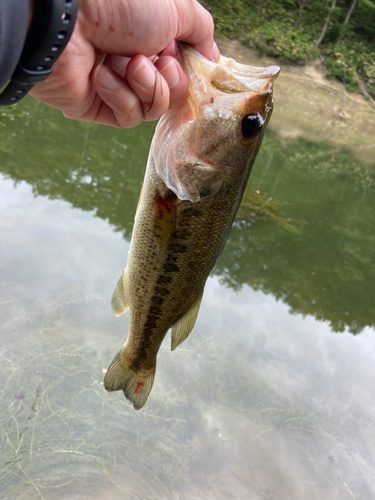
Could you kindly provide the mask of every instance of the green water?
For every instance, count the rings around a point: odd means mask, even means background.
[[[102,386],[103,372],[126,338],[128,317],[115,318],[110,309],[110,296],[124,266],[154,123],[127,131],[70,120],[30,98],[16,108],[2,108],[0,116],[0,496],[1,500],[159,499],[368,500],[375,496],[375,310],[374,305],[375,263],[375,164],[360,164],[348,151],[303,141],[285,142],[268,130],[241,207],[226,246],[207,284],[197,324],[185,343],[172,353],[168,335],[160,351],[154,388],[145,407],[136,413],[120,393],[107,394]]]

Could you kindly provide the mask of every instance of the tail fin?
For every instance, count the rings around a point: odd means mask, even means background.
[[[108,369],[104,379],[104,387],[109,392],[120,390],[123,390],[125,397],[132,402],[135,409],[138,410],[144,406],[146,402],[153,385],[156,367],[148,373],[143,375],[137,373],[128,366],[124,366],[121,361],[121,349],[116,355]]]

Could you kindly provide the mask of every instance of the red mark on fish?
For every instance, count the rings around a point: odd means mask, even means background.
[[[111,24],[110,29],[110,31],[113,32],[116,30],[114,28]]]
[[[158,191],[157,191],[154,197],[153,207],[154,206],[156,205],[158,212],[159,217],[163,217],[165,211],[169,213],[170,213],[172,209],[174,206],[174,201],[169,199],[164,198],[160,195]]]
[[[135,391],[134,392],[134,393],[139,394],[141,394],[143,392],[144,388],[145,382],[137,382],[137,386]]]
[[[94,23],[97,28],[99,26],[99,22],[97,21]]]

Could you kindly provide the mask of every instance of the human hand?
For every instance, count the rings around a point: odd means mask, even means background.
[[[188,90],[187,79],[178,61],[174,40],[181,40],[191,44],[208,59],[217,61],[220,55],[213,38],[214,24],[209,13],[195,0],[80,0],[77,22],[70,41],[54,66],[54,70],[45,82],[35,85],[30,93],[37,99],[62,110],[65,116],[125,128],[134,127],[144,120],[156,120],[169,108],[186,98]]]

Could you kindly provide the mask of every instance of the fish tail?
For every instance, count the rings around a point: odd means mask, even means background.
[[[109,392],[120,390],[124,392],[125,397],[133,403],[134,409],[139,410],[145,405],[149,394],[152,388],[155,375],[156,366],[147,370],[142,370],[137,372],[128,365],[124,364],[122,361],[121,353],[127,349],[125,345],[116,355],[108,369],[104,379],[104,387]]]

